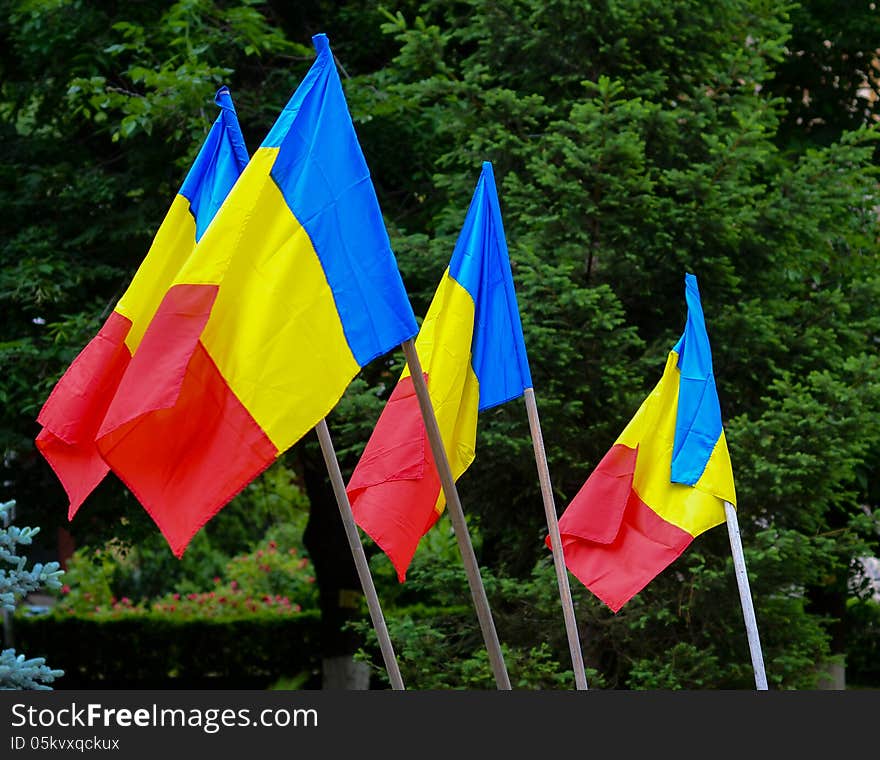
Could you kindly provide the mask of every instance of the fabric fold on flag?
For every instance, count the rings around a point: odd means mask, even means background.
[[[434,296],[415,343],[453,477],[457,480],[475,459],[477,413],[520,396],[532,385],[492,165],[485,162],[447,269]],[[384,409],[346,488],[356,522],[389,557],[402,583],[420,540],[436,522],[445,507],[445,499],[410,372],[406,366]]]
[[[137,497],[162,532],[176,556],[181,557],[193,536],[235,495],[328,414],[362,366],[416,335],[417,325],[396,264],[367,165],[359,145],[326,35],[314,35],[315,61],[268,133],[192,254],[169,286],[99,430],[98,447],[108,464]]]
[[[202,236],[247,163],[248,155],[229,89],[222,86],[216,93],[214,101],[220,111],[155,236],[150,248],[127,289],[95,337],[85,346],[53,388],[36,419],[42,428],[35,441],[37,447],[59,478],[69,498],[68,519],[72,519],[85,500],[110,470],[95,444],[95,438],[126,370],[167,288]]]
[[[698,535],[725,521],[724,502],[736,505],[732,468],[721,420],[720,405],[714,379],[710,346],[695,275],[686,274],[685,285],[688,316],[684,333],[668,355],[663,376],[558,520],[567,568],[615,613],[676,559]]]

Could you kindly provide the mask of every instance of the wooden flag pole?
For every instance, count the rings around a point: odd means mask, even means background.
[[[545,513],[549,532],[557,579],[563,611],[564,620],[574,672],[576,686],[577,690],[588,690],[584,666],[566,565],[565,565],[558,522],[546,455],[533,387],[523,390],[538,471]]]
[[[736,511],[732,504],[725,501],[724,504],[727,524],[736,575],[754,672],[757,690],[764,690],[768,689],[756,620],[749,586]]]
[[[429,440],[466,572],[469,585],[498,689],[510,690],[511,686],[488,602],[467,527],[463,511],[422,370],[413,339],[408,339],[402,345],[411,375]]]
[[[391,685],[393,690],[404,690],[404,685],[391,642],[389,634],[353,515],[340,468],[325,419],[321,419],[316,428],[322,452],[339,509],[345,531],[352,553],[360,581],[365,595],[373,625],[376,633]]]

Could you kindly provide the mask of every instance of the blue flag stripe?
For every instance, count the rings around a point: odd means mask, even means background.
[[[475,306],[475,321],[472,348],[472,365],[480,385],[480,411],[521,396],[532,384],[496,187],[491,163],[485,161],[450,262],[449,273],[473,298]]]
[[[332,291],[348,345],[360,367],[416,335],[418,328],[391,247],[371,177],[354,129],[326,34],[312,37],[318,57],[261,146],[280,148],[271,173],[292,213],[308,233]]]
[[[249,160],[244,140],[228,88],[222,86],[215,95],[215,102],[221,109],[211,129],[181,187],[179,194],[187,198],[196,223],[196,242],[200,239]]]
[[[696,277],[688,272],[685,279],[688,314],[685,330],[674,349],[678,354],[678,366],[680,373],[680,384],[671,471],[671,482],[694,485],[702,475],[722,432],[720,405],[713,372],[711,351]]]

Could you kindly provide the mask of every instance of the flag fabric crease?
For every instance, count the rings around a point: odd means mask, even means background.
[[[684,334],[669,353],[661,379],[563,513],[559,523],[565,561],[569,570],[612,610],[616,612],[670,564],[703,532],[725,521],[724,502],[736,505],[732,468],[721,420],[720,406],[712,368],[711,351],[695,275],[686,274],[685,285],[688,314]]]
[[[474,460],[478,412],[521,396],[531,381],[492,166],[485,162],[448,267],[435,293],[415,344],[453,477],[457,480]],[[420,540],[444,511],[445,500],[408,365],[391,395],[346,488],[356,522],[390,558],[402,583]]]
[[[198,242],[247,163],[248,155],[228,87],[221,87],[214,97],[220,111],[156,234],[149,250],[125,292],[94,338],[85,346],[53,388],[36,419],[42,428],[35,441],[37,447],[59,478],[69,498],[68,519],[72,519],[84,501],[110,470],[95,444],[96,436],[124,374],[167,288]]]

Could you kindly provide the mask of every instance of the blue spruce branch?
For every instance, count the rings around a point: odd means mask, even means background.
[[[45,684],[53,683],[55,679],[64,675],[64,671],[48,667],[45,663],[45,658],[40,657],[28,659],[22,654],[16,655],[15,649],[7,649],[0,652],[0,690],[49,690],[53,688]]]
[[[18,555],[18,547],[31,545],[34,536],[39,532],[39,528],[26,527],[22,528],[9,525],[15,500],[0,503],[0,561],[12,566],[10,569],[0,569],[0,609],[10,612],[15,610],[17,600],[29,593],[40,588],[56,589],[61,587],[60,577],[64,574],[58,562],[35,563],[30,569],[26,569],[26,557]],[[26,659],[23,654],[17,654],[13,648],[0,651],[0,690],[52,690],[48,684],[65,673],[61,670],[49,668],[42,657]]]

